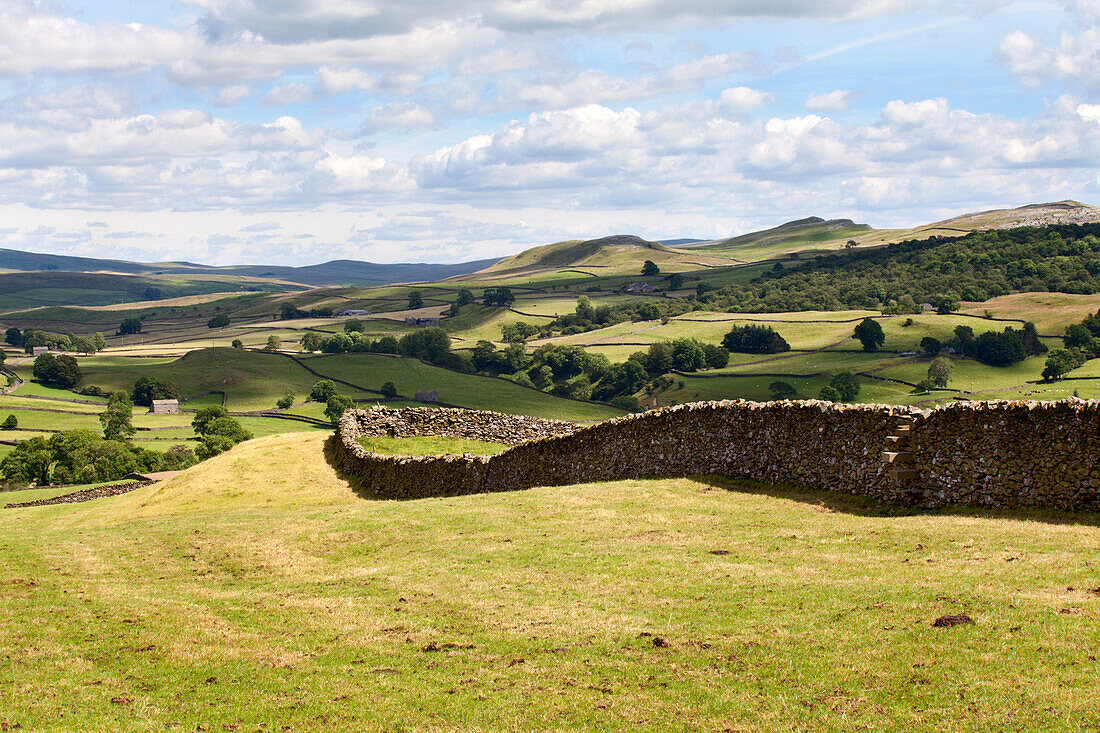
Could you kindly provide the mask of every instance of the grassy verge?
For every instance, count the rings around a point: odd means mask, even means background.
[[[887,730],[1083,730],[1100,726],[1100,668],[1093,650],[1100,609],[1096,563],[1097,517],[962,512],[893,517],[851,498],[705,479],[630,481],[424,501],[376,502],[359,499],[320,457],[322,435],[253,440],[166,483],[88,504],[28,509],[0,529],[0,722],[9,728],[103,730],[221,727],[323,730]],[[968,614],[975,624],[935,629],[931,621],[944,614]]]
[[[358,439],[359,444],[373,452],[385,455],[410,455],[414,456],[471,453],[477,455],[487,455],[501,452],[509,446],[492,442],[467,439],[432,436],[403,438],[369,436]]]

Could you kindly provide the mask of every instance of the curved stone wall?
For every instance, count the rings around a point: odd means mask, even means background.
[[[873,405],[846,405],[815,401],[758,403],[743,401],[695,403],[626,416],[581,428],[560,422],[466,410],[348,410],[338,423],[336,449],[341,468],[381,498],[402,499],[524,489],[530,487],[657,476],[713,474],[869,496],[885,501],[926,506],[965,505],[1049,507],[1100,511],[1100,401],[1067,400],[1059,402],[960,403],[926,411],[906,407]],[[497,455],[408,457],[374,455],[355,442],[362,435],[445,435],[510,443],[515,446]],[[883,457],[897,433],[903,436],[905,470],[899,472]]]

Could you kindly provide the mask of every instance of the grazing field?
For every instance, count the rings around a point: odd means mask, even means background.
[[[9,729],[179,729],[420,730],[804,730],[903,729],[916,731],[1088,730],[1100,726],[1100,666],[1092,649],[1100,613],[1097,516],[963,512],[897,516],[853,498],[709,478],[627,481],[422,501],[382,502],[360,499],[322,458],[323,434],[252,440],[165,483],[85,504],[10,510],[0,528],[0,724]],[[961,613],[975,623],[937,629],[934,619]]]
[[[451,371],[417,361],[372,354],[320,356],[303,359],[303,363],[322,375],[343,379],[377,390],[385,381],[393,381],[401,396],[412,397],[417,390],[437,390],[441,402],[469,408],[570,420],[599,420],[623,414],[622,410],[605,405],[568,400],[518,385],[507,380],[487,378]]]

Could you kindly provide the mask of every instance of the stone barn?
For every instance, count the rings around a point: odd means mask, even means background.
[[[175,399],[165,399],[163,400],[153,400],[151,411],[154,414],[179,414],[179,402]]]
[[[428,403],[439,403],[439,396],[437,390],[420,390],[415,393],[414,398],[417,401]]]
[[[32,349],[32,356],[37,357],[47,353],[49,353],[49,348],[45,346],[33,346]]]

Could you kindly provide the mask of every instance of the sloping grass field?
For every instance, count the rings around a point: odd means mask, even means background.
[[[362,499],[323,459],[323,434],[258,438],[162,484],[84,504],[5,511],[0,536],[0,725],[7,730],[738,730],[1091,730],[1100,725],[1096,627],[1100,617],[1100,517],[968,512],[897,515],[852,498],[708,478],[629,481],[423,501],[381,502]],[[937,629],[936,617],[966,613],[976,623]]]

